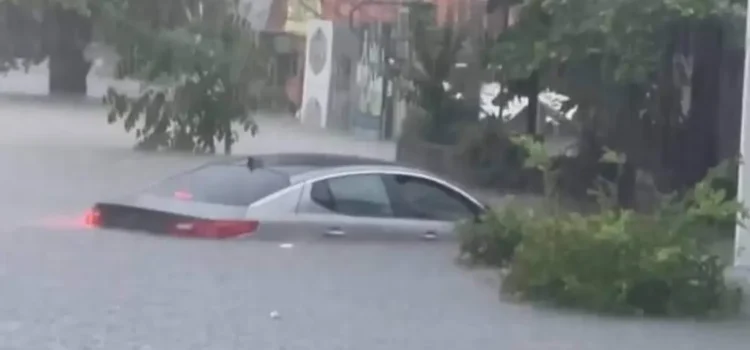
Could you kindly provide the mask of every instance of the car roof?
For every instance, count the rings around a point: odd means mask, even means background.
[[[350,174],[361,173],[379,173],[377,172],[402,174],[421,175],[433,178],[439,178],[431,173],[410,167],[393,164],[385,164],[383,165],[361,165],[347,166],[329,167],[313,169],[306,172],[293,175],[289,180],[293,184],[330,176]]]
[[[249,160],[254,160],[265,167],[288,166],[302,166],[318,168],[323,167],[349,166],[356,165],[382,165],[395,164],[395,162],[381,159],[349,155],[326,153],[273,153],[269,154],[262,154],[252,155],[244,159],[246,164]]]
[[[392,161],[381,159],[329,153],[269,153],[267,154],[257,154],[234,161],[233,164],[266,169],[283,173],[289,177],[292,184],[306,181],[315,178],[351,172],[368,172],[372,171],[403,172],[413,174],[422,174],[434,177],[435,175]]]

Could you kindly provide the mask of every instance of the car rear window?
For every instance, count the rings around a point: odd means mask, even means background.
[[[262,198],[289,186],[290,182],[289,176],[281,172],[277,172],[270,169],[261,168],[252,170],[246,167],[237,165],[212,165],[200,168],[196,170],[169,178],[158,184],[146,193],[163,197],[173,197],[214,204],[238,206],[247,206]]]

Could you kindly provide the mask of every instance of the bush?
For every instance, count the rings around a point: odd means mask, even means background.
[[[511,206],[490,213],[480,220],[459,226],[462,255],[472,262],[510,268],[503,281],[503,291],[525,299],[550,302],[557,305],[610,313],[705,316],[720,311],[736,310],[739,300],[724,280],[725,263],[710,249],[720,237],[716,229],[735,224],[738,214],[746,215],[744,208],[729,197],[728,190],[714,185],[719,175],[715,170],[683,196],[663,196],[661,205],[653,212],[646,214],[624,209],[616,205],[617,191],[613,181],[599,180],[600,188],[590,192],[597,197],[599,211],[586,215],[563,211],[555,191],[555,170],[536,142],[528,139],[519,139],[529,153],[527,165],[544,173],[545,193],[549,205],[544,217],[539,212],[523,211]],[[624,165],[625,158],[608,151],[601,161]]]
[[[730,305],[732,293],[724,281],[725,266],[719,256],[710,251],[711,243],[717,239],[714,228],[745,212],[737,202],[727,200],[725,191],[709,186],[713,180],[709,177],[680,199],[674,196],[667,197],[659,210],[651,214],[638,214],[632,211],[612,209],[591,215],[562,214],[528,223],[504,284],[505,290],[529,299],[550,301],[556,304],[606,312],[643,313],[653,315],[681,315],[704,316]]]
[[[490,211],[476,222],[467,222],[459,226],[458,231],[461,242],[460,246],[461,258],[472,264],[476,264],[502,267],[507,265],[512,259],[516,248],[520,243],[527,225],[531,222],[530,217],[534,214],[519,210],[511,205],[503,209]]]
[[[556,304],[606,312],[642,313],[654,315],[705,315],[720,308],[727,293],[723,275],[724,267],[717,256],[709,253],[704,245],[684,231],[671,229],[676,222],[658,220],[628,211],[609,211],[596,215],[582,216],[575,213],[538,221],[529,227],[519,247],[504,286],[506,290],[530,299],[550,301]]]

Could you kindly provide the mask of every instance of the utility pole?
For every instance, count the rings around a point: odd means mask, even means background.
[[[745,56],[743,86],[742,109],[740,146],[740,162],[738,174],[738,193],[737,198],[743,205],[747,205],[750,201],[750,168],[748,168],[750,161],[750,15],[746,15]],[[735,267],[750,268],[750,220],[745,220],[736,226],[734,263]],[[750,11],[750,0],[748,0],[747,7]]]

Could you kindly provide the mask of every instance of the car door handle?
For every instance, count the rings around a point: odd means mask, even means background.
[[[433,231],[426,231],[428,232],[423,232],[421,238],[429,241],[436,240],[438,239],[438,235],[437,232]]]
[[[346,235],[345,231],[343,229],[339,228],[328,228],[325,232],[325,236],[332,237],[342,237]]]

